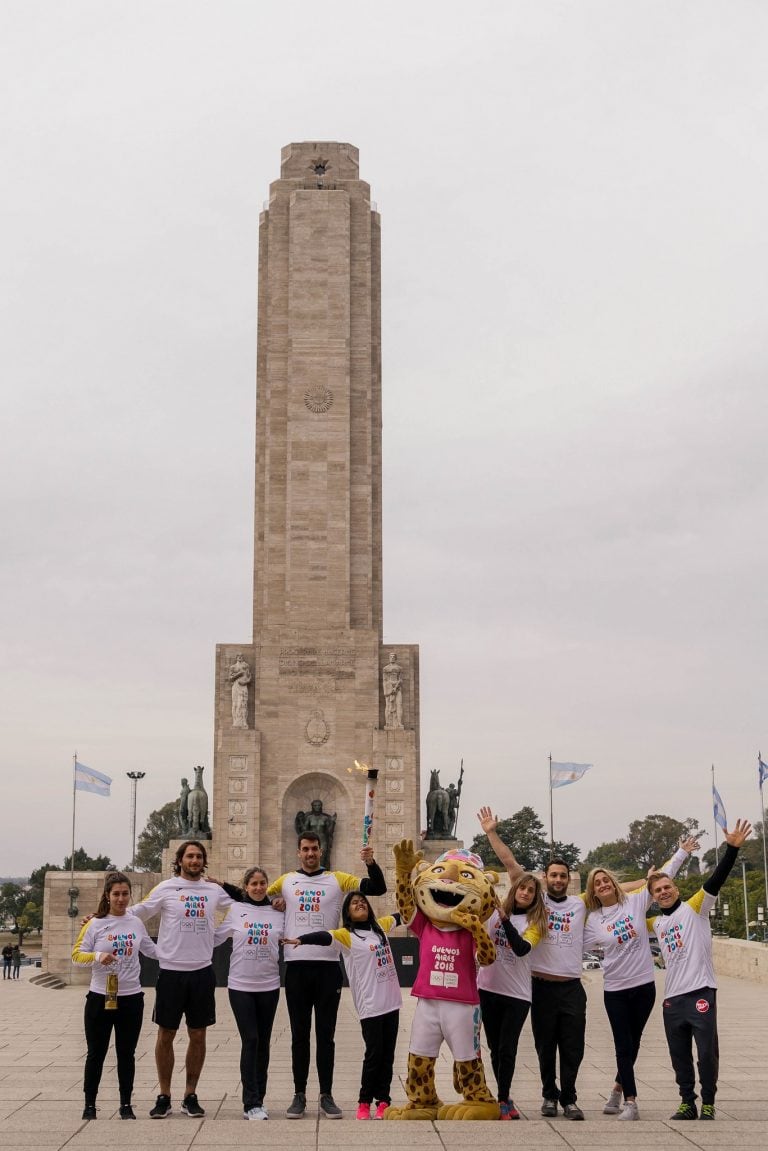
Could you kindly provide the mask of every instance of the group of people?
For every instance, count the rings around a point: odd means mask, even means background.
[[[159,960],[153,1019],[158,1028],[155,1051],[159,1093],[149,1116],[158,1119],[171,1115],[175,1036],[184,1018],[188,1033],[182,1114],[205,1116],[196,1092],[205,1057],[207,1027],[216,1022],[213,946],[233,940],[227,991],[241,1040],[240,1063],[244,1119],[264,1121],[271,1035],[280,989],[279,954],[283,944],[286,1002],[290,1023],[294,1096],[285,1117],[299,1120],[306,1112],[313,1015],[321,1113],[332,1120],[343,1116],[333,1097],[334,1037],[342,984],[341,951],[366,1045],[356,1119],[382,1119],[389,1105],[401,995],[388,935],[399,923],[398,915],[377,918],[368,899],[386,893],[385,878],[369,846],[360,853],[368,874],[362,878],[322,867],[320,837],[309,830],[298,835],[298,867],[271,883],[261,867],[248,869],[241,888],[206,877],[206,847],[188,840],[175,852],[174,877],[158,884],[142,902],[130,909],[131,885],[126,874],[110,872],[95,916],[84,924],[73,950],[73,962],[94,967],[85,1008],[86,1057],[83,1119],[95,1119],[98,1088],[113,1027],[122,1119],[131,1119],[135,1052],[142,1023],[143,999],[139,981],[139,952]],[[752,828],[743,820],[725,835],[726,847],[718,866],[694,897],[682,903],[674,878],[697,844],[688,839],[664,866],[645,878],[621,883],[605,867],[591,870],[582,896],[568,895],[570,872],[565,860],[551,859],[542,879],[524,870],[497,834],[497,818],[484,806],[477,818],[510,878],[510,890],[486,924],[496,948],[496,960],[478,971],[478,990],[502,1119],[520,1118],[511,1095],[519,1037],[529,1012],[542,1080],[542,1116],[582,1120],[575,1087],[585,1043],[586,996],[581,979],[584,947],[603,948],[604,1001],[615,1044],[617,1071],[602,1112],[629,1121],[639,1117],[634,1069],[644,1028],[655,1003],[655,978],[648,933],[656,933],[666,965],[663,1021],[681,1102],[672,1119],[714,1119],[718,1068],[716,993],[708,913]],[[144,923],[160,914],[157,945],[148,937]],[[698,1111],[692,1043],[697,1048],[701,1101]]]
[[[3,969],[3,979],[12,979],[16,980],[20,978],[21,954],[19,945],[6,944],[2,949]]]
[[[497,962],[481,971],[478,978],[485,1030],[497,1083],[502,1119],[520,1117],[510,1097],[519,1034],[529,1011],[542,1082],[542,1116],[556,1117],[559,1104],[566,1119],[581,1120],[585,1117],[577,1102],[576,1081],[585,1046],[586,996],[581,980],[583,948],[597,946],[603,948],[604,1002],[614,1040],[617,1070],[602,1113],[630,1121],[639,1119],[635,1066],[643,1032],[655,1002],[656,990],[649,934],[656,934],[666,967],[663,1012],[664,1028],[681,1101],[672,1120],[714,1119],[718,1071],[716,984],[712,955],[709,913],[736,860],[738,850],[752,832],[749,822],[740,820],[725,836],[725,849],[716,868],[693,898],[683,902],[673,879],[698,844],[689,838],[662,868],[641,879],[622,883],[605,867],[590,870],[583,895],[568,895],[570,869],[563,859],[551,858],[544,872],[544,882],[524,871],[507,845],[497,835],[497,818],[484,806],[477,817],[512,884],[503,906],[489,924],[497,947]],[[702,1107],[697,1109],[693,1043],[696,1047]],[[499,930],[506,918],[514,931]],[[659,910],[649,915],[653,903]]]
[[[264,870],[256,866],[245,873],[242,889],[205,876],[208,855],[202,842],[187,840],[176,849],[173,878],[160,882],[143,901],[129,909],[131,890],[129,877],[119,871],[108,874],[96,914],[84,924],[72,951],[73,962],[93,967],[85,1009],[86,1058],[83,1119],[95,1120],[97,1095],[110,1037],[114,1028],[121,1119],[136,1119],[132,1104],[136,1048],[143,1018],[139,952],[159,961],[153,1018],[158,1029],[155,1050],[159,1092],[149,1117],[161,1120],[172,1113],[171,1081],[174,1068],[174,1040],[184,1018],[188,1034],[182,1114],[198,1118],[206,1114],[196,1095],[206,1051],[206,1029],[216,1022],[215,981],[212,960],[214,946],[233,939],[227,991],[240,1036],[243,1115],[247,1120],[264,1120],[271,1033],[279,996],[279,944],[284,943],[286,1001],[291,1026],[294,1097],[285,1115],[293,1120],[305,1114],[313,1014],[321,1113],[334,1120],[343,1116],[333,1097],[334,1037],[343,979],[334,942],[347,953],[350,984],[363,1023],[366,1045],[358,1117],[370,1117],[374,1103],[378,1119],[388,1104],[396,1035],[400,995],[392,954],[383,932],[396,926],[397,916],[376,920],[367,897],[385,894],[386,882],[370,846],[360,852],[368,874],[361,878],[322,867],[319,835],[308,831],[298,836],[298,868],[270,883]],[[360,958],[370,954],[369,937],[380,947],[383,978],[373,978]],[[160,914],[157,944],[148,937],[144,923]],[[220,911],[228,912],[217,928],[215,919]]]

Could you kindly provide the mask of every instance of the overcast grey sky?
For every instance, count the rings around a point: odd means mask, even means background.
[[[144,770],[137,819],[178,794],[180,775],[212,759],[214,644],[250,638],[258,215],[286,142],[331,138],[355,143],[383,221],[385,640],[421,644],[422,764],[455,779],[462,755],[467,771],[460,831],[471,840],[477,805],[490,801],[503,816],[529,803],[547,820],[547,756],[594,763],[584,781],[555,793],[556,833],[588,850],[650,812],[699,817],[711,830],[710,764],[730,815],[758,816],[756,750],[768,751],[767,659],[768,333],[768,9],[762,1],[453,3],[79,2],[4,3],[0,52],[2,375],[2,773],[5,782],[0,874],[20,874],[70,851],[72,754],[114,778],[113,799],[79,798],[77,842],[122,864],[130,858],[127,770]]]

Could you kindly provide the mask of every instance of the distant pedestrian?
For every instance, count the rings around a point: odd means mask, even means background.
[[[12,972],[11,973],[13,949],[10,944],[6,944],[2,951],[3,967],[3,979],[10,979]]]
[[[20,979],[21,952],[18,943],[12,947],[12,957],[13,979]]]

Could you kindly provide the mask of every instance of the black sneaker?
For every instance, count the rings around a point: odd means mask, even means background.
[[[585,1116],[576,1103],[570,1103],[563,1106],[563,1114],[566,1119],[571,1120],[583,1121]]]
[[[119,1110],[119,1116],[121,1120],[135,1120],[136,1116],[130,1103],[128,1104],[121,1104]]]
[[[702,1104],[699,1119],[702,1120],[715,1120],[715,1108],[714,1104]]]
[[[299,1119],[303,1117],[306,1109],[306,1095],[302,1092],[296,1092],[291,1103],[286,1112],[286,1119]]]
[[[698,1114],[695,1102],[681,1102],[676,1112],[669,1118],[672,1120],[678,1120],[682,1121],[695,1120],[698,1118]]]
[[[90,1104],[86,1103],[82,1115],[82,1120],[95,1120],[97,1117],[96,1108],[95,1104]]]
[[[171,1097],[168,1095],[161,1094],[157,1096],[155,1105],[149,1113],[150,1117],[154,1119],[161,1119],[171,1114]]]
[[[557,1116],[557,1101],[553,1100],[545,1099],[541,1106],[540,1112],[543,1117],[551,1118]]]
[[[331,1094],[327,1093],[320,1095],[319,1103],[321,1112],[324,1116],[330,1119],[341,1119],[343,1114],[341,1109],[337,1106]]]
[[[197,1117],[201,1118],[205,1116],[205,1110],[200,1106],[197,1095],[193,1092],[184,1097],[181,1108],[181,1112],[186,1115],[192,1117]]]

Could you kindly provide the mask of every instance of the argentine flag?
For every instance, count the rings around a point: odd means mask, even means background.
[[[551,762],[550,777],[550,784],[552,789],[566,786],[579,780],[593,766],[589,764],[564,763]]]
[[[110,788],[112,779],[76,761],[75,766],[75,790],[84,791],[107,797],[110,797]]]
[[[715,822],[723,831],[727,831],[727,817],[722,799],[713,782],[712,790],[713,794],[713,813]]]

